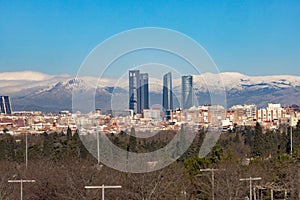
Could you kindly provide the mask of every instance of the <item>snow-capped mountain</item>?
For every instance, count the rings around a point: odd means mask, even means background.
[[[117,79],[108,78],[84,77],[75,78],[69,75],[49,75],[37,72],[28,71],[22,72],[6,72],[0,73],[0,95],[10,95],[12,99],[13,110],[29,110],[58,111],[64,109],[71,110],[72,100],[72,92],[74,89],[82,91],[91,90],[96,91],[96,106],[105,110],[110,108],[111,97],[119,95],[118,98],[123,97],[124,106],[127,106],[128,99],[128,82],[127,78]],[[248,76],[240,73],[232,72],[225,72],[218,74],[206,73],[193,76],[193,81],[195,93],[200,104],[205,103],[209,103],[210,99],[208,88],[225,89],[227,97],[227,105],[254,103],[260,106],[264,106],[270,102],[276,102],[285,105],[300,104],[300,76],[289,76],[285,75],[273,76]],[[162,83],[162,79],[149,77],[150,100],[152,104],[161,104]],[[181,78],[173,79],[173,90],[176,95],[180,97],[181,85]]]

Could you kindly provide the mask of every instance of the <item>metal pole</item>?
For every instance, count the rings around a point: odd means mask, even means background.
[[[212,200],[214,200],[214,169],[211,170],[212,174],[211,172],[212,178]]]
[[[103,183],[102,186],[85,186],[86,189],[102,189],[102,200],[104,200],[105,196],[105,192],[104,194],[105,189],[113,189],[122,188],[122,186],[105,186]]]
[[[252,178],[250,176],[250,200],[252,200]]]
[[[23,183],[33,183],[36,181],[34,180],[24,180],[20,179],[22,180],[8,180],[8,183],[20,183],[20,199],[23,200]]]
[[[28,134],[29,128],[28,121],[26,118],[25,123],[26,128],[25,131],[25,160],[26,170],[28,166]]]
[[[251,177],[249,178],[243,178],[239,180],[242,181],[249,181],[250,183],[250,190],[249,188],[250,192],[250,200],[252,200],[252,181],[259,180],[263,179],[260,177],[253,178]]]
[[[20,187],[20,194],[21,200],[23,199],[23,192],[22,190],[23,186],[23,182],[21,178]]]
[[[26,134],[25,138],[26,136],[26,143],[25,156],[26,169],[27,169],[28,163],[28,143],[27,130],[25,136]]]
[[[292,127],[290,124],[290,153],[292,157],[293,151],[293,138],[292,133],[293,135],[292,131],[293,133]]]
[[[271,200],[274,200],[273,188],[272,190],[271,188]]]
[[[105,197],[104,192],[104,183],[102,186],[102,200],[104,200]]]
[[[207,172],[207,171],[211,172],[211,176],[212,182],[211,181],[212,189],[212,200],[216,199],[214,197],[214,178],[215,180],[214,173],[215,171],[219,171],[219,169],[209,168],[206,169],[200,169],[201,172]],[[220,170],[224,170],[226,169],[222,169]]]
[[[99,150],[100,146],[99,135],[99,133],[96,129],[97,137],[97,154],[98,158],[97,156],[98,162],[98,166],[100,163],[100,148]]]

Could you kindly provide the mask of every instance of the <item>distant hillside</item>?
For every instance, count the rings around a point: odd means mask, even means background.
[[[0,73],[0,95],[10,95],[12,100],[13,110],[39,110],[49,112],[59,111],[63,109],[71,110],[72,100],[72,89],[80,87],[81,90],[95,90],[94,86],[97,82],[98,86],[96,90],[96,107],[104,110],[110,109],[111,101],[111,96],[113,96],[113,101],[122,99],[122,105],[117,106],[128,107],[128,83],[127,79],[118,80],[110,79],[102,79],[98,84],[98,78],[92,77],[84,77],[77,79],[68,75],[58,75],[58,76],[43,74],[38,72],[26,71],[24,72],[6,72]],[[271,102],[281,103],[283,105],[300,104],[300,76],[249,76],[233,72],[227,72],[219,74],[226,90],[227,100],[227,106],[229,107],[235,104],[248,104],[252,103],[256,104],[260,107],[264,106]],[[222,84],[217,81],[216,74],[207,73],[194,76],[194,88],[199,104],[210,103],[210,98],[207,88],[207,86],[218,88]],[[150,104],[161,104],[162,79],[150,78]],[[173,86],[175,101],[177,95],[177,101],[180,102],[181,79],[173,79]]]

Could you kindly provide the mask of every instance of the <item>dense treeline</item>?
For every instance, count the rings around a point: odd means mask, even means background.
[[[52,132],[48,133],[44,132],[43,134],[39,135],[33,135],[29,134],[27,135],[28,147],[28,157],[31,159],[51,159],[49,160],[65,159],[69,157],[80,157],[84,158],[88,155],[88,151],[85,148],[81,141],[77,130],[73,135],[69,127],[66,133],[60,133]],[[26,137],[25,134],[20,136],[12,136],[8,134],[3,134],[5,135],[1,135],[0,146],[0,160],[4,160],[20,162],[24,162]]]
[[[27,169],[24,162],[25,152],[25,135],[15,137],[5,134],[0,136],[0,199],[19,199],[19,186],[7,183],[7,179],[35,179],[37,183],[24,185],[24,191],[25,199],[101,199],[101,191],[84,189],[84,185],[97,185],[101,184],[112,185],[122,185],[122,189],[105,191],[107,199],[200,199],[207,200],[212,198],[211,183],[211,173],[199,171],[203,168],[217,168],[221,170],[215,172],[215,199],[242,199],[249,195],[247,183],[239,181],[239,178],[261,176],[262,180],[256,183],[261,185],[270,184],[274,185],[278,188],[288,189],[289,199],[299,199],[300,195],[300,122],[297,126],[293,131],[293,156],[290,156],[290,144],[289,133],[277,131],[266,131],[258,124],[254,127],[236,127],[231,133],[223,133],[219,141],[208,156],[200,158],[198,153],[206,133],[202,131],[198,133],[188,151],[169,166],[161,170],[144,174],[134,174],[122,173],[104,166],[100,168],[95,160],[85,148],[80,139],[77,131],[73,134],[69,128],[65,133],[50,132],[39,135],[28,135],[28,145],[29,163]],[[150,138],[134,138],[135,130],[131,129],[131,135],[122,132],[118,135],[107,135],[112,142],[123,149],[134,152],[147,152],[156,150],[166,145],[174,136],[175,132],[161,132]],[[246,158],[250,158],[250,163],[245,162]],[[265,190],[266,198],[270,194]]]

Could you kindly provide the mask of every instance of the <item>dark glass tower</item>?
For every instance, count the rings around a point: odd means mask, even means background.
[[[169,72],[163,76],[163,108],[165,112],[168,111],[173,110],[173,103],[172,86],[172,76],[171,72]]]
[[[12,112],[11,104],[9,96],[0,96],[0,113],[9,114],[13,113]]]
[[[140,113],[140,87],[139,74],[140,76],[139,70],[129,70],[129,109],[133,110],[135,114],[138,113]]]
[[[149,107],[149,93],[148,74],[146,73],[142,73],[141,74],[139,70],[129,70],[129,109],[133,110],[135,114],[141,114],[142,110],[144,109],[148,109]]]
[[[149,109],[149,91],[148,78],[148,74],[146,73],[141,73],[140,76],[139,81],[140,79],[140,108],[138,113],[140,113],[144,110],[142,109]]]
[[[193,77],[190,75],[185,75],[187,76],[182,76],[182,100],[181,98],[182,104],[182,109],[188,109],[192,107],[193,105]]]

